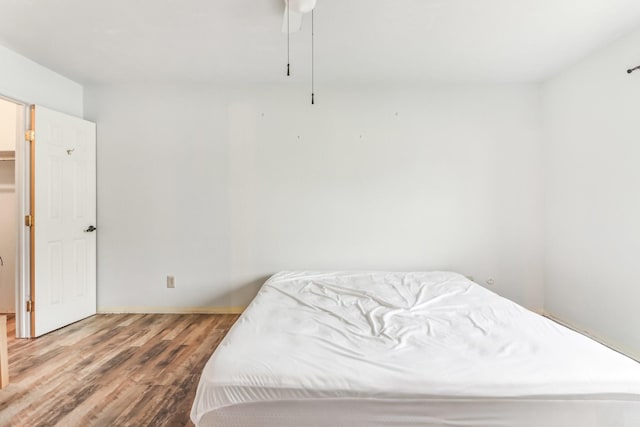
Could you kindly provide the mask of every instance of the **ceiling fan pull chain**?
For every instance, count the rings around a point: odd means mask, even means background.
[[[311,12],[311,75],[311,83],[312,89],[311,100],[311,104],[314,105],[315,104],[314,95],[315,88],[314,87],[314,31],[314,8]]]
[[[290,76],[290,2],[291,1],[287,0],[287,76]]]

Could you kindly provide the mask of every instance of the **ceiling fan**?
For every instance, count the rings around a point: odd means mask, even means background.
[[[307,13],[311,12],[315,8],[316,0],[285,0],[282,28],[282,33],[291,33],[300,31],[302,24],[302,16]]]

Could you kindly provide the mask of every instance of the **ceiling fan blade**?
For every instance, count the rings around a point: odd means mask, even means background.
[[[293,10],[289,10],[290,16],[288,22],[287,15],[287,6],[285,5],[283,17],[282,32],[287,33],[289,27],[289,32],[293,33],[301,30],[302,24],[302,18],[303,14],[300,13]]]

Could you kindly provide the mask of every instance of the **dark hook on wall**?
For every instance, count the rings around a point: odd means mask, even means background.
[[[640,66],[638,66],[627,70],[627,73],[630,74],[635,71],[640,69]]]

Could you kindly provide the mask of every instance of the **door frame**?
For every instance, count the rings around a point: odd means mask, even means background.
[[[15,145],[15,192],[17,204],[15,223],[17,228],[17,237],[15,283],[15,300],[16,338],[31,338],[31,320],[30,315],[27,311],[27,302],[31,296],[30,252],[31,248],[30,239],[30,230],[25,224],[24,219],[30,212],[30,185],[31,181],[30,150],[29,142],[25,138],[25,133],[31,126],[29,110],[30,103],[0,94],[0,99],[16,104],[18,111],[16,123],[17,131],[17,139]]]

